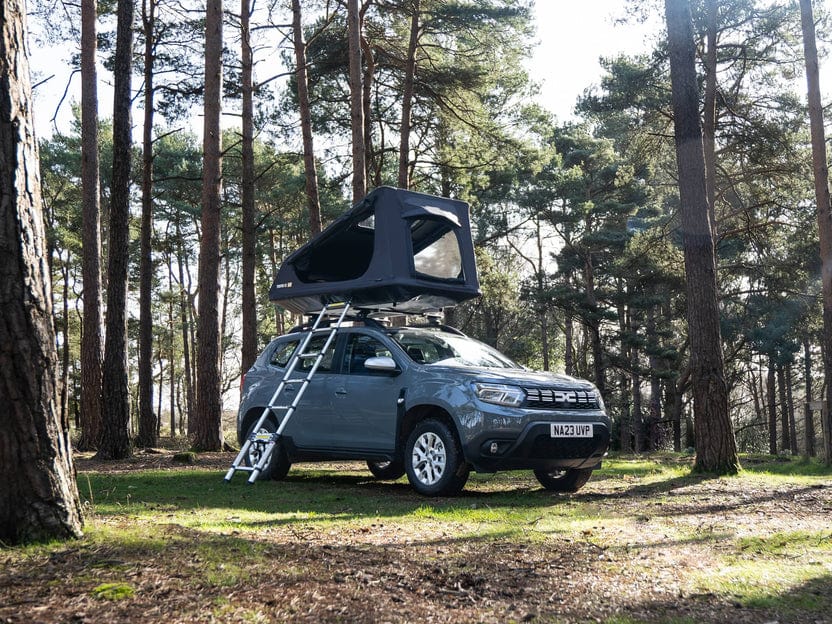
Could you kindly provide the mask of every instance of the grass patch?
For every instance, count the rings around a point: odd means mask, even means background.
[[[91,593],[94,598],[98,600],[104,600],[117,601],[132,598],[135,593],[134,589],[127,583],[118,582],[114,583],[113,582],[100,584],[94,588]]]

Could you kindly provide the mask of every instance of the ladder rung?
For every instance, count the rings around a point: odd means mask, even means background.
[[[249,466],[240,465],[234,470],[245,472],[253,472],[254,468]]]
[[[314,352],[312,353],[306,353],[298,354],[299,359],[300,358],[304,358],[309,359],[317,357],[321,353],[319,352]]]
[[[268,409],[277,410],[287,410],[292,406],[282,405],[272,405],[268,407],[270,408]]]
[[[303,383],[305,380],[305,378],[293,378],[289,379],[284,379],[283,382],[284,384],[288,384]]]

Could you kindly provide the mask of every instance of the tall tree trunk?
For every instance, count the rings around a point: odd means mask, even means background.
[[[242,337],[241,370],[246,372],[255,361],[257,354],[257,311],[255,285],[256,239],[256,222],[253,138],[253,57],[250,38],[250,0],[241,0],[242,115],[242,143],[241,147],[242,165],[241,195],[242,205]]]
[[[805,62],[808,90],[808,104],[810,123],[816,200],[818,208],[817,213],[822,271],[823,317],[823,330],[822,335],[827,408],[823,413],[824,450],[825,464],[832,465],[832,406],[832,205],[830,199],[823,113],[820,92],[818,59],[816,45],[814,20],[811,0],[800,0]]]
[[[144,52],[144,117],[142,159],[143,164],[142,179],[142,205],[140,238],[139,347],[138,381],[139,431],[136,443],[142,447],[153,447],[157,443],[156,432],[161,413],[157,417],[153,410],[153,362],[152,277],[153,269],[151,253],[153,222],[152,192],[153,186],[153,146],[154,90],[153,84],[154,72],[154,39],[156,0],[142,0],[142,21],[145,41]]]
[[[564,327],[565,350],[564,361],[565,373],[570,376],[574,376],[575,367],[574,362],[574,323],[572,314],[568,311],[566,311],[565,316]]]
[[[364,140],[364,127],[362,102],[361,37],[360,16],[358,0],[347,0],[347,19],[349,62],[349,74],[352,140],[353,178],[353,202],[357,204],[366,194],[366,154]]]
[[[814,416],[809,404],[813,399],[813,392],[811,348],[808,336],[804,336],[803,342],[804,352],[804,362],[805,390],[806,396],[804,410],[804,456],[807,458],[815,456],[815,435]]]
[[[62,304],[63,308],[63,318],[62,331],[63,335],[62,354],[61,381],[60,410],[60,421],[63,427],[68,428],[69,414],[69,378],[70,356],[69,323],[69,264],[71,256],[69,250],[66,251],[66,262],[62,260],[63,298]]]
[[[219,294],[221,227],[222,166],[220,125],[222,82],[222,0],[208,0],[206,18],[203,159],[201,235],[198,281],[199,290],[197,332],[197,395],[194,416],[194,449],[201,451],[217,451],[222,449],[222,407],[221,400],[219,314]]]
[[[25,6],[18,0],[0,0],[0,133],[0,406],[0,542],[12,543],[81,537],[82,519],[75,479],[68,429],[61,426],[55,404],[57,359],[52,312],[51,280],[47,272],[46,243],[39,174],[39,158],[33,123]]]
[[[600,330],[600,321],[598,317],[598,307],[594,284],[594,270],[591,251],[587,250],[583,269],[586,292],[586,304],[589,314],[586,325],[590,332],[593,361],[593,380],[600,393],[606,398],[605,365]]]
[[[630,359],[632,402],[632,424],[634,435],[634,449],[637,454],[647,450],[645,443],[641,390],[641,380],[639,358],[639,351],[635,339],[630,349]],[[637,319],[634,318],[635,313],[632,307],[629,310],[627,325],[628,335],[635,336],[637,329]]]
[[[795,416],[793,398],[793,388],[792,367],[790,363],[785,369],[785,378],[786,394],[787,410],[790,435],[790,448],[793,456],[798,456],[798,449]]]
[[[374,186],[382,186],[382,167],[374,151],[372,135],[372,92],[376,63],[372,48],[363,33],[363,26],[364,14],[371,3],[367,2],[362,6],[361,15],[361,46],[364,62],[362,86],[362,103],[363,113],[365,154],[367,172],[366,173],[368,180],[372,179]]]
[[[129,253],[130,178],[132,157],[131,141],[131,107],[133,0],[117,0],[117,30],[114,69],[113,154],[111,202],[110,208],[106,330],[102,398],[103,405],[102,434],[97,457],[103,459],[119,459],[132,455],[130,436],[130,395],[127,383],[127,288]]]
[[[715,201],[716,197],[716,157],[715,142],[716,120],[717,68],[717,39],[718,17],[718,0],[706,0],[706,36],[707,44],[705,58],[705,81],[703,127],[703,138],[705,169],[705,176],[710,222],[716,235]]]
[[[398,186],[402,188],[409,188],[410,145],[411,111],[414,94],[414,86],[416,66],[416,54],[419,38],[420,26],[419,22],[420,12],[420,0],[411,0],[411,18],[410,35],[407,56],[405,60],[405,74],[403,86],[402,105],[402,111],[400,131]]]
[[[177,232],[177,262],[178,266],[180,317],[183,347],[183,355],[186,404],[185,415],[188,425],[189,432],[193,420],[192,416],[195,406],[194,391],[194,376],[191,364],[192,342],[190,338],[190,330],[188,308],[188,296],[185,286],[182,236],[180,224],[178,219],[176,224]],[[184,424],[180,419],[180,431]]]
[[[772,456],[777,454],[777,425],[776,402],[776,391],[775,387],[776,381],[775,374],[775,366],[773,357],[769,355],[768,368],[767,383],[766,387],[767,391],[767,404],[769,419],[768,418],[769,430],[769,452]]]
[[[779,398],[780,408],[781,434],[781,448],[783,452],[789,451],[791,447],[790,429],[789,424],[788,407],[786,393],[785,372],[782,364],[777,364],[776,369],[778,394]]]
[[[310,237],[320,233],[322,228],[312,130],[311,115],[306,64],[306,46],[303,35],[301,16],[300,0],[292,0],[294,49],[296,65],[296,77],[300,114],[303,146],[305,177],[305,185],[309,217]]]
[[[713,231],[705,185],[705,171],[702,136],[698,107],[699,101],[695,66],[695,49],[689,0],[664,0],[668,34],[676,147],[686,280],[688,333],[691,341],[691,360],[696,446],[695,471],[733,474],[739,470],[736,443],[728,410],[728,389],[725,377],[720,330]]]
[[[650,380],[650,395],[648,411],[647,444],[649,450],[656,450],[660,443],[659,424],[662,418],[662,388],[661,381],[658,375],[661,366],[655,316],[656,312],[654,306],[649,306],[647,313],[647,346]]]
[[[82,273],[84,312],[81,339],[81,435],[77,445],[78,450],[92,450],[98,447],[101,434],[102,354],[101,235],[100,208],[100,171],[98,137],[98,105],[96,60],[97,38],[96,30],[97,14],[97,0],[82,0],[81,90],[82,179]]]

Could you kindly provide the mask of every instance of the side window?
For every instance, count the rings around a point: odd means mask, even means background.
[[[298,344],[299,340],[291,340],[278,345],[278,346],[273,353],[270,359],[270,365],[285,368]]]
[[[359,334],[353,334],[350,337],[344,353],[343,371],[349,374],[368,375],[379,374],[364,367],[364,363],[368,358],[380,356],[386,356],[391,357],[392,355],[388,348],[378,340],[370,336]]]
[[[335,340],[333,339],[316,372],[328,372],[332,371],[333,367]],[[312,338],[305,351],[310,354],[315,353],[319,353],[324,346],[329,334],[323,334]],[[316,358],[304,358],[298,363],[297,370],[308,371],[313,367]]]

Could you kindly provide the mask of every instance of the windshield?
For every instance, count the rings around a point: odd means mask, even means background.
[[[436,332],[409,330],[401,330],[391,335],[415,362],[426,364],[435,364],[472,367],[497,368],[521,368],[498,351],[482,343],[467,337],[443,332]]]

